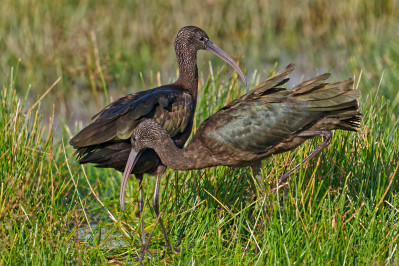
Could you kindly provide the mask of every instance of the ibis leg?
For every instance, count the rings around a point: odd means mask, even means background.
[[[164,168],[162,169],[157,171],[156,185],[154,194],[153,203],[152,201],[153,207],[157,216],[158,218],[160,214],[159,209],[159,192],[161,177],[164,171],[165,167],[163,166],[158,166]],[[160,217],[159,222],[160,226],[164,236],[165,242],[166,248],[167,246],[168,251],[172,251],[172,246],[169,238],[167,233],[163,222],[162,217]],[[174,250],[177,252],[179,252],[181,250],[175,247],[174,246]]]
[[[161,216],[158,216],[158,217],[152,230],[148,238],[148,241],[146,245],[145,243],[145,247],[143,246],[139,254],[139,256],[138,265],[142,265],[142,260],[143,262],[145,255],[145,251],[147,250],[148,252],[148,246],[150,242],[151,238],[156,227]]]
[[[279,185],[283,183],[288,179],[289,175],[296,171],[306,162],[312,159],[326,147],[330,144],[332,136],[332,133],[329,131],[305,131],[295,135],[298,137],[311,137],[322,136],[324,140],[315,150],[311,152],[311,154],[306,157],[302,162],[298,164],[292,169],[283,175],[278,179],[278,184],[276,185]]]
[[[261,162],[259,162],[251,166],[253,173],[255,176],[259,186],[264,195],[265,191],[263,184],[263,180],[261,174]]]
[[[139,199],[138,203],[139,211],[140,227],[142,242],[142,249],[146,249],[145,251],[147,252],[150,257],[152,255],[148,249],[148,245],[146,245],[145,233],[145,229],[143,213],[144,204],[143,195],[143,189],[142,185],[143,175],[141,174],[137,174],[136,177],[137,181],[138,179],[139,187]]]

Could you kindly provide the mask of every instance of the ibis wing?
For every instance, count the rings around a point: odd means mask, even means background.
[[[220,109],[219,112],[227,111],[229,109],[242,104],[243,102],[247,102],[252,100],[257,101],[260,96],[271,95],[277,93],[280,95],[287,95],[288,91],[284,88],[280,87],[289,81],[289,75],[295,68],[295,64],[289,64],[278,74],[273,76],[262,82],[256,86],[249,92],[234,100],[225,106]],[[267,101],[273,101],[272,97]]]
[[[120,98],[102,109],[101,111],[92,117],[92,120],[98,121],[110,119],[114,118],[122,114],[126,113],[132,106],[132,105],[137,104],[137,101],[141,101],[139,100],[143,97],[149,96],[148,95],[150,91],[140,91],[142,92],[133,93]]]
[[[329,130],[335,129],[354,130],[358,127],[361,117],[358,107],[357,100],[360,96],[360,91],[351,88],[354,80],[350,79],[345,81],[333,83],[325,83],[331,74],[326,73],[303,82],[288,90],[280,86],[288,81],[288,76],[295,66],[291,64],[284,69],[281,74],[275,76],[256,86],[253,90],[222,108],[214,115],[204,122],[198,130],[193,139],[201,138],[202,144],[211,143],[217,147],[217,151],[233,149],[248,151],[254,153],[263,153],[286,138],[299,131],[305,129],[320,118],[330,119],[326,128]],[[212,147],[208,147],[210,151]]]
[[[185,91],[168,88],[160,89],[155,90],[150,90],[128,95],[110,104],[95,116],[96,120],[81,131],[71,139],[70,144],[76,148],[100,144],[111,141],[117,141],[127,139],[130,137],[134,129],[142,119],[154,119],[164,127],[172,137],[181,132],[187,127],[190,117],[194,114],[195,103],[191,94]]]
[[[297,131],[314,119],[314,115],[309,112],[305,106],[300,104],[294,105],[287,102],[273,103],[275,102],[263,102],[259,101],[248,104],[243,103],[236,107],[229,109],[229,112],[221,112],[220,115],[216,114],[206,123],[203,136],[218,142],[222,145],[227,145],[231,148],[258,153],[264,153],[270,148]]]

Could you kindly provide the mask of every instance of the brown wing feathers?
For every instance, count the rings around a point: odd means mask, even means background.
[[[325,80],[330,77],[330,73],[326,73],[301,83],[290,89],[291,95],[298,99],[306,101],[309,111],[323,113],[322,118],[317,122],[319,125],[319,129],[327,130],[340,129],[354,131],[358,127],[361,120],[361,113],[359,112],[358,99],[361,94],[359,90],[353,88],[353,79],[349,79],[344,81],[332,83],[325,83]]]

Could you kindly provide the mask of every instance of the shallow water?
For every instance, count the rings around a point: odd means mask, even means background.
[[[93,223],[89,225],[82,225],[78,230],[76,234],[76,238],[77,240],[91,244],[95,244],[102,243],[105,239],[105,243],[101,246],[108,249],[124,248],[128,246],[121,239],[122,234],[118,232],[112,232],[109,228],[99,227],[97,223]],[[110,232],[113,234],[109,237]]]

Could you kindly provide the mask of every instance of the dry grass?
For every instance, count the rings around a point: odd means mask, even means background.
[[[316,70],[327,71],[332,68],[340,80],[363,69],[375,87],[383,71],[394,78],[399,66],[396,39],[399,28],[399,8],[396,0],[370,1],[355,0],[349,1],[300,1],[286,0],[278,2],[272,1],[212,1],[191,2],[174,0],[163,3],[132,1],[113,2],[88,0],[80,1],[43,1],[39,4],[31,0],[4,0],[0,22],[5,27],[0,34],[0,49],[2,53],[0,60],[0,82],[8,74],[9,67],[21,59],[19,74],[15,87],[22,93],[26,83],[31,83],[33,95],[41,95],[53,80],[62,75],[63,79],[61,86],[50,95],[51,102],[57,102],[56,113],[68,119],[72,116],[86,121],[90,116],[85,113],[96,113],[106,101],[104,95],[104,83],[108,86],[111,96],[117,97],[127,93],[150,88],[155,82],[155,73],[161,71],[160,79],[163,84],[169,81],[176,75],[176,65],[172,43],[178,29],[185,25],[197,25],[205,29],[213,41],[241,61],[242,65],[248,68],[250,74],[256,69],[268,68],[276,62],[283,64],[293,61],[299,66],[300,74],[313,75]],[[392,87],[394,83],[382,87],[380,93],[392,101],[396,116],[399,109],[399,98]],[[206,61],[215,58],[203,54],[199,57],[201,68],[207,76]],[[44,104],[44,111],[51,113],[52,106]],[[105,79],[102,83],[101,73]]]

